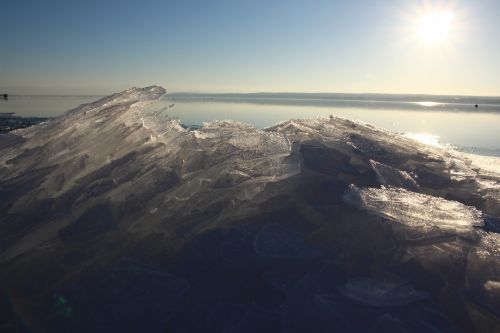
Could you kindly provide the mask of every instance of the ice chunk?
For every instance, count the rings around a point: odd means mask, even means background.
[[[383,314],[377,321],[370,332],[375,333],[385,333],[389,332],[396,333],[408,333],[409,331],[407,330],[403,321],[393,317],[388,314]]]
[[[487,231],[491,231],[496,233],[500,233],[500,218],[496,218],[489,216],[488,215],[485,219],[485,226]]]
[[[441,312],[434,308],[429,307],[425,307],[416,313],[416,321],[411,323],[412,328],[413,328],[412,332],[433,332],[454,333],[458,332],[456,326]]]
[[[347,203],[364,210],[370,213],[404,225],[410,228],[418,229],[425,232],[437,229],[453,233],[466,233],[472,231],[474,226],[482,226],[483,222],[482,213],[474,207],[467,206],[461,203],[429,195],[412,192],[398,188],[365,188],[361,189],[351,185],[344,195],[343,200]]]
[[[223,332],[228,330],[238,325],[244,316],[247,310],[247,306],[242,304],[237,304],[222,302],[218,302],[213,308],[207,320],[207,327],[211,329],[210,331],[217,332]]]
[[[292,274],[288,271],[280,271],[273,271],[265,272],[262,276],[263,280],[267,282],[271,286],[276,289],[286,293],[290,292],[293,288],[298,278]]]
[[[489,232],[487,233],[481,233],[481,240],[479,246],[477,250],[477,254],[481,257],[487,257],[496,258],[496,260],[500,260],[500,234],[496,233]]]
[[[180,132],[184,132],[185,130],[180,124],[179,120],[171,117],[167,114],[161,109],[159,110],[148,111],[144,110],[143,112],[142,121],[143,126],[148,129],[152,130],[156,135],[161,136],[173,131]]]
[[[488,290],[495,290],[500,291],[500,281],[492,281],[490,280],[485,283],[485,288]]]
[[[255,235],[252,231],[247,229],[243,227],[236,227],[228,230],[221,249],[221,254],[224,259],[230,262],[237,264],[242,264],[246,265],[250,261],[252,260],[255,255],[253,248],[253,243]]]
[[[408,173],[378,162],[370,159],[370,164],[375,173],[376,173],[377,179],[382,185],[399,187],[407,189],[413,191],[418,191],[418,185],[414,179]]]
[[[254,248],[257,255],[265,257],[292,259],[313,259],[321,256],[321,251],[314,247],[309,246],[305,243],[303,235],[297,232],[276,224],[270,224],[263,228],[257,235],[254,242]]]
[[[194,133],[200,139],[215,139],[208,142],[222,141],[226,142],[235,147],[243,151],[249,150],[258,153],[268,155],[277,155],[281,154],[286,155],[291,151],[290,143],[284,134],[273,132],[268,132],[256,129],[254,126],[234,121],[225,120],[227,121],[216,121],[204,124],[202,128]]]
[[[364,304],[376,307],[381,307],[400,306],[416,302],[422,300],[426,299],[430,296],[425,292],[417,291],[407,282],[399,280],[385,280],[387,279],[378,280],[367,278],[355,278],[350,280],[343,286],[339,287],[339,291],[345,296],[351,299]]]
[[[166,271],[144,265],[128,259],[123,259],[106,269],[102,269],[91,275],[81,278],[80,284],[76,286],[70,286],[63,289],[56,305],[64,304],[72,308],[72,316],[66,316],[57,306],[52,306],[52,313],[48,316],[50,331],[79,331],[84,327],[92,327],[96,328],[105,327],[111,331],[161,331],[167,321],[171,317],[191,286],[186,279],[175,276]]]
[[[337,298],[332,298],[331,295],[322,293],[316,286],[314,277],[308,274],[295,284],[282,306],[282,332],[292,333],[299,332],[329,332],[333,331],[342,332],[359,332],[353,328],[356,324],[351,321],[345,310],[345,303],[337,302]]]
[[[280,331],[280,318],[279,313],[265,309],[266,308],[253,304],[248,307],[244,315],[239,323],[234,327],[225,331],[225,332],[232,333],[239,332],[243,333],[262,332],[276,332]]]

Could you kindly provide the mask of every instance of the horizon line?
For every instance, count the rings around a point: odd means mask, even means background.
[[[309,92],[287,91],[283,92],[275,91],[265,91],[243,92],[224,92],[220,91],[216,92],[186,91],[173,91],[169,92],[168,89],[166,95],[184,94],[199,95],[256,95],[260,94],[275,95],[283,94],[294,95],[341,95],[390,96],[417,96],[440,97],[457,97],[480,98],[500,98],[500,95],[477,95],[449,94],[421,93],[390,93],[368,92]],[[119,90],[109,93],[97,93],[73,94],[75,93],[68,94],[54,93],[44,94],[36,93],[32,94],[6,93],[10,96],[30,96],[34,97],[39,96],[68,97],[96,97],[107,96],[127,90],[128,88]]]

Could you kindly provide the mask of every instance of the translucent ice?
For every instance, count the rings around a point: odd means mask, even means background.
[[[394,168],[372,160],[370,160],[370,164],[377,175],[377,179],[382,185],[399,187],[414,191],[418,191],[418,185],[415,181],[407,172],[398,170]]]
[[[321,256],[321,252],[319,249],[309,246],[305,243],[303,235],[297,232],[278,225],[271,224],[263,228],[257,235],[254,242],[255,253],[260,256],[274,258],[301,259],[313,259]]]
[[[430,296],[425,292],[416,291],[408,282],[397,280],[377,280],[369,278],[356,278],[350,280],[343,286],[339,287],[339,291],[345,296],[354,300],[370,306],[379,307],[399,306],[404,305],[428,298]]]
[[[481,240],[479,246],[477,250],[477,254],[482,257],[487,257],[494,258],[500,261],[500,234],[496,233],[488,232],[490,233],[481,233]]]
[[[393,222],[397,222],[406,226],[424,231],[429,231],[436,229],[454,233],[466,233],[472,231],[474,226],[483,226],[482,212],[473,207],[467,206],[458,202],[423,194],[412,192],[399,188],[358,188],[352,185],[344,195],[343,199],[347,203]]]
[[[234,329],[255,323],[275,323],[281,317],[284,331],[331,331],[332,327],[344,331],[369,332],[372,326],[413,328],[409,331],[450,331],[438,313],[446,307],[446,313],[461,315],[471,302],[496,314],[499,302],[500,159],[463,154],[442,146],[428,146],[406,137],[363,123],[340,118],[290,120],[265,129],[234,121],[215,121],[192,127],[182,126],[158,100],[166,92],[162,87],[133,88],[79,107],[45,123],[0,136],[0,282],[18,301],[21,310],[28,314],[34,309],[51,309],[38,298],[52,293],[51,287],[75,281],[75,291],[92,269],[129,256],[149,263],[158,272],[174,271],[179,278],[130,266],[125,273],[112,271],[98,291],[112,301],[121,300],[112,295],[117,291],[129,298],[129,293],[106,286],[114,281],[133,291],[129,300],[143,299],[145,304],[156,297],[144,283],[149,281],[169,299],[182,298],[182,302],[158,301],[159,314],[166,313],[174,328],[189,322],[198,327],[192,331],[208,331],[203,325],[210,316],[215,328],[225,326],[225,315]],[[404,281],[377,278],[385,271],[404,277]],[[244,304],[230,315],[231,306],[242,302],[258,304],[254,309]],[[42,313],[34,328],[47,332]],[[367,322],[350,321],[368,311]],[[137,296],[131,282],[149,293]],[[440,308],[423,314],[429,304]],[[34,280],[41,292],[32,293]],[[199,241],[207,246],[191,247]],[[387,312],[391,317],[378,321]],[[85,308],[93,311],[92,301]]]

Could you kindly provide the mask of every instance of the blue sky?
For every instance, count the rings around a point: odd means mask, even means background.
[[[69,93],[82,94],[107,93],[131,86],[159,84],[172,91],[217,92],[247,92],[266,91],[289,92],[356,92],[500,95],[500,2],[496,0],[418,1],[388,0],[353,1],[262,1],[258,0],[248,1],[126,1],[33,1],[17,0],[3,3],[0,12],[0,29],[2,33],[2,45],[0,55],[0,90],[16,93]],[[454,22],[448,37],[437,45],[430,46],[414,37],[419,17],[435,8],[445,8],[454,13]]]

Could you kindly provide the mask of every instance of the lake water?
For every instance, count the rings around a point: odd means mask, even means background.
[[[14,112],[16,116],[31,117],[52,117],[57,116],[67,111],[80,105],[94,101],[100,98],[99,96],[61,96],[39,95],[9,95],[9,99],[7,100],[0,99],[0,113]]]
[[[492,98],[416,96],[372,95],[311,94],[250,94],[222,95],[172,94],[167,96],[156,106],[173,116],[180,119],[182,123],[192,125],[214,120],[230,119],[250,123],[262,128],[290,119],[301,118],[327,117],[334,115],[365,122],[393,131],[409,133],[425,141],[432,143],[438,141],[444,144],[451,144],[465,151],[489,155],[500,156],[500,98]],[[99,96],[14,96],[9,97],[9,101],[0,101],[0,112],[13,112],[20,116],[56,116],[79,105],[99,99]],[[480,104],[477,109],[473,104]]]
[[[206,121],[230,119],[251,123],[258,127],[266,127],[288,119],[339,116],[364,122],[393,131],[409,133],[422,140],[431,143],[438,141],[444,144],[450,144],[465,151],[489,155],[500,156],[500,100],[465,99],[452,103],[447,99],[431,98],[435,101],[425,100],[412,102],[401,100],[391,100],[379,101],[373,100],[368,96],[358,100],[348,99],[343,94],[337,98],[307,98],[269,97],[241,95],[234,96],[171,94],[164,102],[165,106],[170,114],[181,119],[183,124],[199,124]],[[476,108],[473,103],[478,100],[483,103]],[[411,100],[416,98],[406,97]]]

